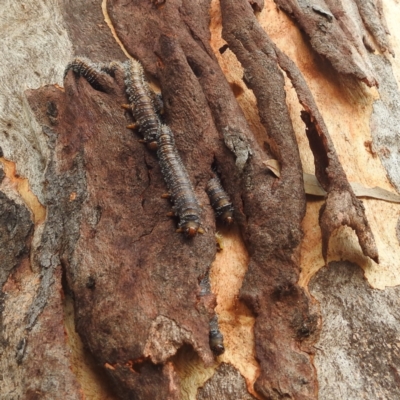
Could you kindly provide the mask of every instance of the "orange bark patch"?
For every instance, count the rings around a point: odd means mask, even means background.
[[[28,208],[32,212],[35,225],[42,223],[46,217],[46,209],[39,201],[35,194],[31,191],[29,187],[29,183],[27,178],[23,178],[18,175],[16,171],[16,165],[14,162],[7,160],[3,157],[0,157],[0,161],[3,165],[5,174],[6,176],[19,194]]]

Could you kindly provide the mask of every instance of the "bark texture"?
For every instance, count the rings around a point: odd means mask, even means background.
[[[353,76],[363,81],[369,86],[378,85],[378,79],[369,59],[367,52],[374,51],[374,47],[367,35],[366,30],[368,29],[379,46],[381,51],[387,51],[394,54],[387,40],[388,31],[382,11],[381,1],[370,0],[366,1],[355,0],[354,4],[358,9],[364,25],[358,25],[345,10],[349,7],[345,3],[331,0],[320,0],[311,4],[307,0],[303,2],[275,0],[276,4],[295,19],[310,39],[310,43],[317,52],[328,59],[335,69],[339,72]]]
[[[198,392],[197,396],[197,400],[215,399],[226,400],[237,398],[243,400],[253,400],[256,398],[248,393],[243,377],[240,374],[235,368],[228,364],[222,363],[218,368],[212,378],[210,378]]]
[[[364,387],[363,398],[398,397],[398,347],[396,342],[398,313],[389,311],[381,320],[376,316],[391,303],[396,291],[381,293],[367,286],[358,267],[348,263],[332,263],[318,274],[309,286],[320,307],[300,284],[300,246],[303,238],[302,223],[306,210],[301,160],[287,97],[287,78],[291,81],[302,108],[301,117],[315,164],[315,174],[328,194],[320,215],[323,257],[327,260],[329,240],[343,225],[355,229],[363,254],[376,262],[379,253],[363,206],[350,187],[322,115],[300,70],[273,42],[256,19],[265,6],[262,0],[220,0],[222,36],[226,41],[215,53],[210,44],[210,1],[133,1],[109,0],[104,2],[72,0],[61,2],[61,15],[76,55],[103,62],[134,57],[141,62],[153,85],[161,89],[165,111],[163,118],[174,132],[176,145],[202,207],[202,235],[189,239],[175,232],[177,221],[166,216],[172,205],[160,196],[167,191],[156,155],[139,142],[140,136],[125,127],[133,118],[120,105],[127,102],[122,74],[106,77],[99,88],[70,71],[61,86],[38,84],[39,88],[26,91],[26,101],[37,122],[32,123],[33,139],[28,136],[33,170],[27,173],[42,205],[33,201],[17,172],[10,170],[10,159],[23,159],[15,142],[13,125],[5,126],[0,175],[0,354],[1,391],[7,399],[151,399],[230,399],[337,398],[341,385],[329,382],[338,367],[343,374],[352,374],[337,355],[342,355],[362,377],[346,385],[347,398],[356,398],[360,387]],[[394,75],[382,56],[368,54],[374,47],[392,53],[381,3],[353,1],[360,15],[355,25],[339,2],[280,2],[276,3],[296,20],[317,52],[326,58],[336,72],[347,76],[343,82],[364,82],[370,86],[380,86],[383,96],[370,120],[380,128],[385,111],[398,109],[397,102],[389,102],[390,92],[398,97]],[[209,346],[210,320],[215,321],[215,294],[202,294],[201,282],[209,275],[216,256],[215,231],[244,240],[243,253],[248,253],[248,267],[239,293],[230,310],[238,321],[243,316],[254,321],[254,375],[231,362],[246,340],[235,346],[227,330],[225,355],[216,358]],[[215,169],[234,205],[236,226],[231,232],[217,224],[205,188]],[[241,95],[249,89],[254,95],[262,133],[253,131],[239,103]],[[243,72],[245,87],[228,81],[220,65],[223,53],[232,54]],[[393,147],[395,130],[389,126],[372,149],[384,158],[384,146]],[[263,160],[279,160],[279,179],[264,167]],[[373,343],[374,335],[384,337],[383,343]],[[389,175],[398,180],[395,166]],[[335,339],[337,332],[348,347]],[[360,306],[360,317],[353,311]],[[373,316],[368,315],[376,302]],[[376,350],[382,355],[374,360]],[[335,318],[340,311],[340,324]]]
[[[330,375],[332,379],[320,380],[319,396],[323,399],[333,399],[332,393],[341,390],[344,398],[353,399],[365,399],[396,398],[400,396],[399,379],[400,366],[399,319],[398,310],[399,288],[390,288],[385,291],[372,289],[365,280],[361,269],[356,265],[346,262],[334,262],[323,268],[310,284],[311,293],[317,298],[321,305],[322,309],[323,326],[322,339],[318,344],[320,350],[315,360],[316,365],[324,377]],[[355,370],[360,371],[345,387],[341,386],[340,375],[347,375]]]

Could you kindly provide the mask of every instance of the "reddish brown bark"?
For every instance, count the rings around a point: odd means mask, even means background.
[[[212,231],[191,242],[174,232],[174,222],[165,216],[171,205],[160,197],[165,190],[155,155],[148,152],[124,127],[127,121],[119,105],[126,102],[122,84],[111,94],[96,92],[83,78],[76,81],[71,72],[65,82],[65,93],[55,88],[44,89],[31,96],[31,103],[44,124],[52,124],[46,118],[47,112],[42,105],[56,104],[57,116],[53,128],[57,133],[54,174],[64,176],[83,173],[81,185],[76,182],[63,187],[62,197],[77,207],[72,214],[62,203],[59,211],[65,213],[78,224],[79,238],[72,239],[62,257],[67,270],[67,283],[74,296],[78,332],[99,363],[106,366],[110,375],[118,382],[117,388],[122,398],[141,397],[167,398],[171,375],[167,367],[160,366],[185,343],[191,344],[209,364],[212,358],[208,343],[208,314],[198,297],[198,281],[207,271],[215,253],[215,246]],[[211,209],[203,213],[205,224],[211,215]],[[164,345],[167,339],[171,345]]]
[[[364,26],[357,26],[345,11],[341,2],[333,1],[314,1],[312,5],[303,2],[275,0],[276,4],[298,22],[301,28],[307,35],[313,48],[324,57],[326,57],[335,69],[342,74],[350,75],[364,82],[369,86],[378,86],[378,79],[367,55],[367,51],[374,51],[373,46],[367,36]],[[393,53],[386,37],[387,30],[380,5],[373,4],[381,2],[376,0],[358,1],[356,3],[365,25],[374,37],[383,51],[388,50]]]
[[[121,76],[106,78],[99,91],[69,72],[64,83],[65,90],[51,86],[28,92],[29,102],[49,139],[52,155],[47,168],[46,208],[48,212],[41,243],[36,254],[42,273],[36,296],[26,316],[26,327],[33,332],[42,324],[32,342],[37,343],[41,334],[50,343],[52,331],[58,346],[65,346],[62,327],[61,276],[64,272],[63,288],[74,300],[76,327],[86,347],[110,378],[119,397],[129,399],[180,399],[180,382],[174,363],[174,355],[191,347],[208,366],[214,358],[209,346],[209,323],[215,304],[213,296],[201,297],[200,284],[215,257],[215,219],[204,189],[215,165],[235,207],[235,218],[248,248],[250,262],[240,296],[256,315],[255,336],[256,356],[262,370],[254,387],[261,398],[316,398],[317,388],[310,345],[318,336],[318,315],[310,299],[297,283],[299,275],[299,245],[302,238],[301,224],[305,210],[305,198],[299,154],[285,99],[283,68],[292,80],[305,111],[303,117],[316,162],[316,174],[329,195],[322,221],[325,249],[331,232],[343,223],[355,227],[365,254],[377,260],[373,239],[361,205],[352,193],[334,150],[324,123],[303,79],[289,59],[278,51],[258,25],[252,12],[262,7],[262,1],[221,0],[225,38],[245,70],[244,80],[255,94],[260,117],[268,136],[259,141],[254,137],[209,45],[209,2],[147,1],[125,2],[114,0],[107,3],[109,14],[119,37],[130,54],[140,60],[149,74],[161,87],[165,108],[165,120],[174,132],[178,149],[203,207],[202,222],[205,233],[191,240],[175,233],[176,222],[166,217],[172,206],[160,197],[166,190],[156,156],[138,142],[139,136],[124,128],[131,117],[119,107],[126,102]],[[66,20],[79,53],[100,61],[124,58],[108,31],[91,29],[103,22],[98,6],[92,13],[80,13],[75,2],[74,13],[66,13]],[[46,349],[45,345],[30,350],[29,358],[36,382],[26,385],[30,398],[46,394],[45,379],[42,386],[36,383],[43,373],[37,360]],[[219,382],[233,380],[243,392],[243,382],[235,369],[223,365],[198,394],[203,399]],[[30,240],[29,222],[16,245],[20,246],[8,264],[4,279],[29,260],[26,255],[19,261],[20,251]],[[62,392],[74,399],[80,396],[79,385],[70,373]],[[262,162],[269,157],[281,163],[281,177],[277,178],[267,171]],[[68,356],[58,364],[50,358],[45,360],[46,371],[57,367],[60,374],[69,368]],[[376,83],[368,71],[355,66],[349,73],[371,84]],[[24,359],[25,343],[22,337],[17,346],[19,360]],[[335,221],[339,209],[344,218]]]

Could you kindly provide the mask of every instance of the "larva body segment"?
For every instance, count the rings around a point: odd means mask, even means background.
[[[162,125],[160,134],[157,141],[158,149],[157,153],[163,176],[166,183],[172,200],[174,204],[174,208],[175,212],[179,218],[179,231],[181,231],[188,237],[194,237],[199,230],[201,225],[200,218],[201,210],[190,181],[176,148],[174,138],[172,132],[168,126]]]
[[[206,187],[206,191],[210,199],[210,203],[214,210],[217,218],[219,218],[225,223],[230,225],[233,221],[233,211],[234,209],[229,197],[224,190],[220,181],[218,177],[216,176],[208,182]]]
[[[104,74],[101,68],[101,66],[90,61],[90,60],[83,57],[78,57],[73,60],[69,63],[68,63],[64,72],[64,80],[69,70],[71,70],[78,75],[83,77],[94,87],[98,86],[98,87],[102,86],[99,84],[100,76]]]
[[[222,334],[219,329],[218,318],[216,314],[214,314],[211,319],[209,323],[209,342],[210,348],[214,354],[218,356],[224,353],[225,349],[224,344],[224,338]],[[212,295],[210,282],[208,273],[200,282],[200,296],[204,298],[207,296]]]
[[[153,100],[155,95],[151,90],[145,77],[142,65],[137,60],[131,59],[124,63],[124,80],[129,101],[131,105],[132,113],[141,134],[143,135],[144,141],[149,149],[155,150],[157,147],[157,138],[159,134],[161,123],[155,109],[156,106]]]

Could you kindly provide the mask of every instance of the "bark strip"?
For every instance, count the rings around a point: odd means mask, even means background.
[[[266,158],[266,152],[257,143],[209,46],[208,17],[208,2],[193,3],[189,2],[169,1],[158,7],[148,2],[133,2],[122,5],[116,0],[108,2],[108,12],[120,39],[131,55],[140,60],[146,69],[160,84],[164,100],[166,121],[175,133],[177,147],[190,175],[196,176],[203,195],[212,164],[215,160],[235,210],[235,215],[247,244],[251,259],[248,272],[244,280],[241,296],[257,316],[255,328],[256,353],[262,370],[256,384],[256,390],[267,397],[276,396],[313,397],[316,389],[315,376],[308,354],[301,349],[311,351],[305,344],[305,339],[312,340],[317,330],[317,317],[309,298],[297,285],[298,275],[298,248],[302,237],[301,223],[305,210],[305,198],[298,150],[285,100],[284,78],[275,61],[260,54],[254,63],[252,73],[264,80],[256,79],[250,74],[245,78],[260,86],[261,116],[271,138],[272,150],[282,163],[282,176],[279,180],[265,171],[261,161]],[[276,79],[272,79],[263,71],[266,64]],[[243,20],[243,9],[234,16],[235,20]],[[253,10],[246,4],[253,19]]]
[[[361,200],[357,199],[339,160],[328,130],[309,89],[301,73],[296,66],[285,54],[275,47],[275,50],[280,67],[286,72],[296,91],[299,100],[304,109],[301,116],[306,126],[306,132],[315,162],[315,171],[317,178],[328,194],[325,205],[320,210],[320,223],[322,234],[322,251],[324,259],[327,259],[329,239],[335,230],[344,225],[348,226],[355,230],[363,253],[378,263],[379,258],[373,234],[365,214],[365,210]]]
[[[128,117],[119,105],[127,102],[122,75],[115,78],[113,93],[105,93],[94,89],[89,83],[69,72],[65,80],[65,91],[52,87],[30,92],[30,103],[39,119],[49,132],[53,132],[55,151],[48,188],[49,215],[44,230],[44,241],[40,256],[41,266],[52,272],[52,263],[61,259],[66,274],[66,288],[74,298],[76,327],[86,347],[108,374],[120,398],[162,399],[177,398],[178,379],[168,360],[184,345],[192,346],[207,364],[213,362],[213,355],[209,347],[209,313],[204,304],[198,301],[198,278],[204,275],[215,255],[215,240],[212,233],[202,235],[192,242],[175,232],[175,222],[165,216],[171,206],[161,196],[166,190],[155,154],[149,152],[126,127]],[[58,110],[56,119],[50,120],[45,104],[53,104]],[[207,220],[208,225],[212,217],[212,209]]]
[[[352,76],[370,86],[379,86],[379,78],[369,58],[368,52],[375,52],[375,47],[373,40],[377,44],[381,52],[388,52],[394,57],[394,52],[387,38],[389,31],[383,13],[382,0],[354,0],[350,1],[322,0],[316,0],[312,2],[291,0],[274,0],[277,6],[289,14],[299,25],[309,38],[311,45],[317,53],[328,59],[334,69],[340,73]],[[373,41],[369,39],[367,31],[372,35]],[[350,9],[353,14],[349,15]]]

